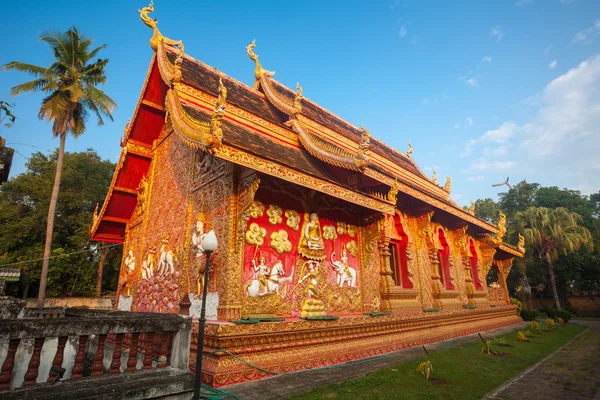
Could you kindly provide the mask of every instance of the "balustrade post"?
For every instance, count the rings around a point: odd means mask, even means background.
[[[104,344],[107,336],[106,334],[98,335],[98,346],[97,350],[95,354],[95,360],[92,366],[91,376],[99,376],[103,375],[103,370],[104,348]]]
[[[62,368],[62,366],[64,355],[64,350],[68,336],[62,336],[58,338],[58,340],[57,349],[52,364],[53,367],[58,368]],[[47,381],[49,382],[53,382],[55,378],[53,376],[49,376]]]
[[[8,347],[8,351],[1,369],[0,372],[0,390],[6,390],[10,389],[10,385],[12,377],[12,373],[14,365],[15,355],[21,339],[10,339]]]
[[[139,337],[140,333],[135,331],[131,336],[131,341],[128,361],[127,362],[127,367],[126,372],[135,372],[137,369],[137,350]]]
[[[154,332],[146,332],[145,355],[143,365],[143,369],[145,370],[152,369],[152,360],[154,348]]]
[[[85,354],[85,349],[88,338],[88,335],[81,335],[79,338],[78,350],[76,354],[75,361],[72,371],[72,375],[71,379],[77,379],[82,378],[83,374]]]
[[[23,386],[32,386],[36,384],[36,380],[38,376],[38,372],[40,364],[40,356],[41,352],[45,339],[44,337],[35,339],[33,352],[28,367],[28,369],[25,375]]]
[[[110,374],[120,374],[121,358],[121,351],[123,338],[124,334],[122,333],[117,333],[116,336],[115,343],[112,360],[110,367]]]
[[[163,332],[160,336],[161,338],[159,354],[157,367],[162,368],[167,367],[167,354],[169,354],[169,344],[171,337],[170,332]]]

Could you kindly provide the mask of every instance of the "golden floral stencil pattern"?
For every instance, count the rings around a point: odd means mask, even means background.
[[[347,229],[346,223],[342,222],[337,222],[337,233],[340,235],[342,235],[346,233],[346,229]]]
[[[264,206],[261,202],[257,201],[253,201],[251,205],[249,207],[248,213],[251,218],[258,218],[263,216],[264,212]]]
[[[350,254],[355,257],[358,251],[358,248],[356,242],[353,240],[346,244],[346,248]]]
[[[337,237],[337,235],[335,227],[330,225],[328,225],[323,227],[323,238],[327,240],[335,240]]]
[[[347,233],[351,238],[355,237],[357,231],[357,227],[353,225],[347,225]]]
[[[288,232],[284,230],[280,230],[271,234],[271,241],[270,245],[278,254],[287,253],[291,252],[292,244],[290,240],[288,240]]]
[[[273,225],[276,225],[282,223],[282,216],[283,212],[281,208],[279,206],[275,205],[270,205],[268,211],[267,209],[267,214],[269,218],[269,222]]]
[[[298,213],[296,211],[292,210],[286,210],[285,213],[287,226],[297,231],[299,228],[300,217]]]
[[[251,223],[249,228],[245,234],[245,238],[247,243],[251,245],[261,246],[264,242],[264,239],[266,235],[266,229],[260,226],[256,223]]]

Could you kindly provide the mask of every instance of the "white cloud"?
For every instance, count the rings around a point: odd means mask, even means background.
[[[586,42],[590,41],[593,36],[600,34],[600,18],[595,20],[593,25],[583,30],[576,33],[573,38],[571,43],[574,44],[579,43]]]
[[[484,157],[473,160],[468,169],[464,169],[460,172],[466,173],[491,170],[496,171],[509,171],[515,168],[518,164],[514,161],[491,161]]]
[[[529,4],[532,3],[533,0],[519,0],[514,4],[520,7],[524,7],[524,6]]]
[[[503,39],[504,35],[501,25],[496,25],[490,30],[489,35],[495,38],[496,38],[497,41],[501,41]]]
[[[471,117],[469,117],[467,118],[466,119],[468,127],[474,126],[473,125],[474,123]]]
[[[553,60],[551,63],[550,62],[548,66],[550,69],[554,69],[555,68],[557,64],[557,60]]]
[[[491,56],[484,56],[481,62],[482,63],[491,63],[493,59],[492,58]]]
[[[466,79],[465,83],[470,86],[473,87],[477,87],[479,86],[479,82],[475,78],[471,78],[467,80]]]
[[[401,38],[404,38],[407,34],[408,33],[406,28],[403,24],[400,28],[398,33]]]
[[[480,141],[485,142],[497,143],[500,144],[508,142],[516,133],[519,127],[515,122],[510,121],[504,123],[498,128],[494,130],[487,131],[480,139]]]
[[[549,83],[537,98],[532,118],[523,124],[518,124],[513,121],[506,121],[497,128],[467,142],[463,154],[478,154],[467,169],[461,172],[473,175],[480,171],[500,171],[520,174],[515,179],[530,178],[544,185],[553,185],[581,190],[585,194],[597,191],[600,186],[600,175],[596,167],[600,167],[598,156],[600,152],[600,54],[581,63]]]
[[[472,176],[467,178],[466,181],[472,182],[477,181],[481,181],[485,179],[484,176],[479,175],[477,176]]]

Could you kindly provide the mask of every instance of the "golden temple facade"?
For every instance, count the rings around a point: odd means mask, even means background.
[[[94,220],[92,231],[94,240],[124,243],[118,292],[119,310],[177,313],[183,297],[191,299],[191,315],[196,315],[204,283],[202,275],[206,259],[202,246],[203,234],[214,228],[220,247],[213,255],[208,290],[206,353],[222,348],[265,369],[283,372],[334,364],[518,322],[515,307],[509,305],[506,281],[514,257],[522,257],[524,245],[514,246],[503,243],[506,222],[502,215],[498,227],[479,219],[450,200],[451,178],[442,185],[425,175],[412,159],[412,146],[404,155],[374,138],[367,129],[354,127],[305,97],[299,84],[293,91],[273,79],[274,73],[261,67],[253,42],[245,49],[254,67],[255,87],[250,87],[186,55],[183,43],[163,37],[150,13],[154,11],[152,4],[139,12],[144,23],[154,30],[150,43],[154,52],[139,101],[121,142],[122,151],[106,201]],[[220,353],[206,359],[203,380],[217,387],[267,375]],[[492,268],[497,268],[498,281],[488,286],[485,279]]]

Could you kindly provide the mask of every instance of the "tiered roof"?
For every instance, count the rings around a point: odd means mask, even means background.
[[[457,205],[450,197],[449,183],[443,188],[426,176],[410,156],[394,150],[375,138],[364,128],[357,128],[315,103],[303,97],[301,86],[295,92],[272,78],[273,73],[263,69],[254,51],[254,41],[246,50],[255,63],[255,84],[252,88],[185,54],[181,43],[163,37],[148,14],[154,10],[152,5],[140,11],[141,19],[155,31],[150,43],[155,52],[132,122],[126,126],[123,149],[107,199],[94,222],[92,233],[94,240],[121,241],[136,204],[138,184],[147,171],[165,119],[187,145],[210,152],[215,156],[327,194],[375,211],[392,214],[397,203],[418,213],[434,211],[449,226],[469,226],[472,234],[498,235],[498,228],[477,218]]]

